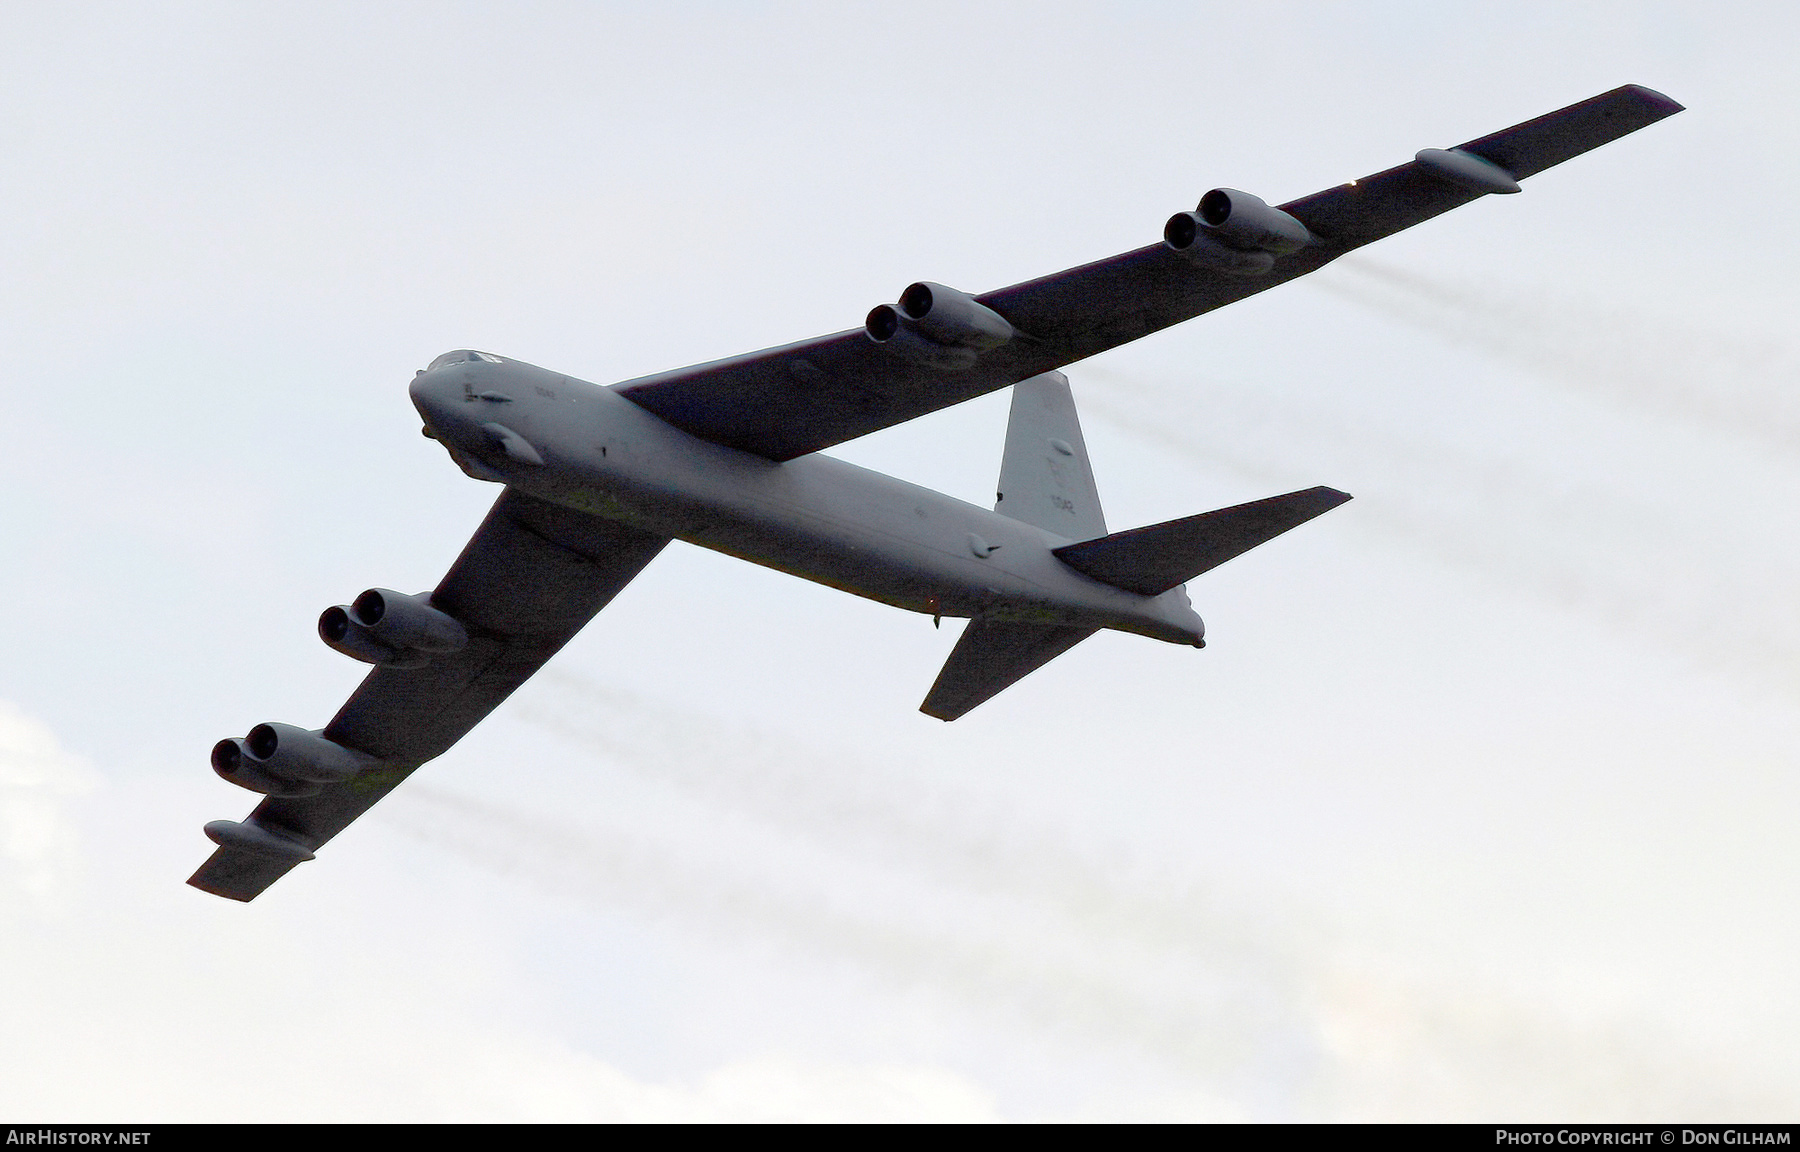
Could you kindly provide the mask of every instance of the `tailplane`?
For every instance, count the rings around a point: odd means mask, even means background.
[[[1113,534],[1053,549],[1053,554],[1074,569],[1098,581],[1145,596],[1163,593],[1351,499],[1347,493],[1321,486],[1172,521]]]
[[[1093,634],[1095,628],[974,619],[967,626],[920,709],[924,714],[946,721],[953,721]]]
[[[1079,542],[1052,549],[1055,556],[1085,576],[1140,595],[1156,596],[1350,499],[1344,492],[1319,487],[1108,536],[1068,381],[1060,372],[1049,372],[1015,384],[995,511],[1014,519]],[[976,618],[967,625],[920,710],[944,721],[955,720],[1090,636],[1098,628]]]

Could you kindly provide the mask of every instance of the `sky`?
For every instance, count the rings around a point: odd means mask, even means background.
[[[1791,5],[1310,3],[1306,4],[0,4],[0,378],[12,432],[0,457],[8,659],[0,682],[0,1116],[38,1121],[1011,1120],[1750,1120],[1791,1118],[1800,1099],[1800,779],[1800,342],[1792,332],[1800,238],[1784,207],[1800,177]],[[1153,242],[1167,217],[1222,184],[1283,202],[1631,82],[1666,92],[1688,111],[1290,284],[1069,368],[1109,524],[1127,528],[1322,483],[1356,499],[1189,585],[1209,632],[1205,652],[1103,633],[949,726],[916,712],[956,634],[919,617],[677,543],[508,704],[303,866],[247,906],[184,885],[211,848],[199,828],[256,802],[207,768],[210,745],[266,719],[322,727],[365,670],[317,642],[316,615],[368,587],[433,587],[495,496],[420,435],[405,385],[439,351],[479,347],[602,384],[848,328],[917,278],[981,292]],[[832,449],[840,457],[983,503],[999,470],[1004,392]]]

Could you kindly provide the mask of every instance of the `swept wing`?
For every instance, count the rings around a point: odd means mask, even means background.
[[[1056,369],[1306,274],[1364,244],[1413,226],[1489,192],[1516,191],[1516,182],[1677,112],[1681,105],[1647,88],[1629,85],[1507,129],[1419,159],[1279,206],[1311,232],[1312,241],[1278,259],[1263,274],[1241,275],[1200,265],[1163,243],[973,298],[1011,326],[1014,336],[963,366],[934,365],[900,355],[859,329],[623,383],[618,391],[673,425],[706,440],[776,460],[798,457]]]
[[[541,501],[508,488],[430,598],[433,605],[464,624],[468,644],[416,668],[377,667],[321,733],[328,741],[381,762],[379,766],[342,783],[325,784],[313,795],[265,798],[246,825],[218,822],[207,829],[220,846],[188,882],[202,890],[241,901],[250,900],[372,806],[421,765],[451,747],[556,653],[664,547],[669,539]]]

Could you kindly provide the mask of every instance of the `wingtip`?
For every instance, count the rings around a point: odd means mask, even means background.
[[[1353,499],[1351,494],[1328,486],[1320,485],[1306,491],[1306,493],[1315,496],[1323,506],[1323,511],[1340,505]],[[1299,496],[1300,492],[1291,495]]]
[[[202,878],[201,872],[197,872],[185,882],[200,891],[223,898],[243,903],[250,903],[259,892],[255,892],[247,894],[210,883]]]
[[[1642,85],[1628,84],[1621,90],[1630,92],[1644,101],[1648,106],[1666,116],[1685,110],[1685,106],[1660,92]]]

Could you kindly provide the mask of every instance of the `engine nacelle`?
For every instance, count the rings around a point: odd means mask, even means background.
[[[409,668],[425,666],[433,655],[460,650],[467,642],[467,632],[458,621],[428,604],[429,594],[409,596],[385,589],[369,589],[351,604],[330,607],[321,615],[318,626],[320,636],[328,646],[355,659],[385,667]]]
[[[303,797],[317,794],[322,788],[319,784],[284,778],[265,772],[243,739],[220,740],[211,751],[211,763],[214,770],[222,779],[251,791],[273,797]]]
[[[1197,209],[1199,224],[1210,234],[1229,247],[1249,251],[1260,251],[1278,255],[1288,254],[1314,242],[1315,238],[1298,219],[1253,195],[1233,189],[1219,188],[1205,193]]]
[[[1014,336],[1014,330],[1008,321],[967,294],[945,286],[928,282],[916,282],[908,287],[899,298],[900,310],[921,334],[941,344],[985,351],[1006,343]]]
[[[262,723],[251,729],[246,738],[222,740],[213,748],[212,765],[220,777],[251,790],[275,796],[295,796],[315,794],[324,784],[341,783],[379,764],[375,758],[353,751],[323,737],[321,733],[279,723]]]
[[[318,622],[318,631],[321,638],[329,647],[356,660],[384,667],[405,668],[422,667],[429,662],[429,656],[422,653],[396,650],[381,643],[351,617],[351,606],[339,605],[324,610]]]
[[[1231,275],[1254,276],[1266,274],[1273,268],[1275,256],[1267,251],[1247,251],[1227,246],[1204,227],[1198,213],[1184,212],[1172,216],[1165,226],[1164,239],[1168,248],[1195,262]]]
[[[356,598],[351,607],[353,616],[376,640],[391,647],[435,654],[458,651],[468,643],[467,631],[453,617],[429,605],[429,594],[410,596],[385,589],[368,589]]]
[[[1003,345],[1014,337],[1014,329],[1003,317],[965,293],[934,283],[916,282],[901,294],[898,306],[882,304],[871,311],[864,324],[869,339],[914,362],[945,369],[966,369],[975,363],[980,353]]]

